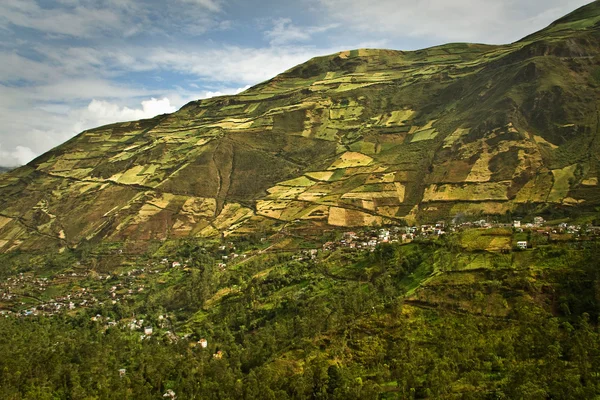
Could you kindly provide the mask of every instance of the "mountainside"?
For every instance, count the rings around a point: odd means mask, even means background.
[[[384,50],[360,50],[314,59],[242,94],[190,103],[174,114],[89,130],[23,167],[0,176],[0,399],[320,399],[324,400],[447,399],[600,399],[600,258],[598,116],[600,3],[596,1],[517,43],[505,46],[455,44],[409,53]]]
[[[462,215],[502,215],[507,213],[593,211],[600,203],[599,171],[600,3],[595,2],[558,21],[542,31],[510,45],[451,44],[412,52],[361,49],[315,58],[240,94],[193,102],[174,113],[140,121],[114,124],[86,131],[27,165],[0,177],[0,251],[43,249],[76,245],[82,241],[129,241],[134,247],[152,240],[181,237],[258,234],[285,229],[309,234],[331,226],[364,226],[406,222],[425,222]]]

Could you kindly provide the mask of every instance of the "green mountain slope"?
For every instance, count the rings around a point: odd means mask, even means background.
[[[21,168],[0,177],[0,251],[40,249],[75,245],[83,241],[127,241],[143,246],[149,240],[195,236],[241,235],[287,229],[308,233],[329,226],[361,226],[403,222],[429,221],[461,215],[523,213],[529,210],[592,210],[600,203],[598,138],[600,81],[600,3],[595,2],[552,24],[546,29],[511,45],[450,44],[413,52],[361,49],[315,58],[241,94],[193,102],[174,113],[140,121],[115,124],[86,131]]]

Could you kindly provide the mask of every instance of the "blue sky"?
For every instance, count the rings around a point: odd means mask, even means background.
[[[174,111],[189,101],[221,94],[233,94],[273,76],[312,57],[360,47],[412,50],[450,42],[509,43],[540,29],[567,13],[590,1],[582,0],[293,0],[1,0],[0,6],[0,165],[11,166],[25,163],[85,129],[113,122],[151,117],[157,114]]]

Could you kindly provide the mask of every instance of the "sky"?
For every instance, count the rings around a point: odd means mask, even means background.
[[[234,94],[316,56],[357,48],[385,48],[401,50],[413,50],[451,42],[510,43],[538,30],[571,11],[586,4],[588,0],[256,0],[0,0],[0,166],[15,166],[24,164],[86,129],[114,122],[135,120],[175,111],[190,101],[219,95]]]

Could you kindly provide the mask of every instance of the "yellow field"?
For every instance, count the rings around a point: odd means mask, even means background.
[[[162,209],[166,208],[175,197],[175,195],[168,193],[163,193],[163,194],[150,201],[148,201],[148,205],[149,204]]]
[[[282,182],[278,183],[278,185],[283,186],[293,186],[306,187],[311,186],[315,184],[315,182],[311,180],[306,177],[302,176],[302,177],[297,178]]]
[[[208,127],[218,127],[231,130],[240,130],[247,129],[251,127],[254,121],[247,119],[231,119],[226,119],[219,122],[215,124],[208,125]]]
[[[304,174],[310,178],[320,181],[328,181],[334,173],[333,171],[321,171],[317,172],[311,172]]]
[[[363,112],[364,107],[354,107],[348,106],[350,107],[338,108],[333,108],[329,110],[329,118],[332,120],[350,120],[359,118]]]
[[[330,170],[339,169],[353,167],[367,166],[374,162],[372,158],[361,153],[353,152],[346,152],[327,169]]]
[[[547,146],[553,149],[557,149],[559,147],[547,141],[543,138],[539,136],[535,135],[534,134],[533,138],[536,143],[539,144]]]
[[[289,207],[290,201],[265,200],[259,200],[261,201],[257,201],[257,214],[276,219],[280,219],[282,214],[286,207]]]
[[[392,126],[400,126],[413,117],[416,111],[410,110],[402,110],[392,111],[391,113],[382,115],[378,118],[377,125]]]
[[[389,172],[391,173],[381,174],[374,174],[369,176],[366,183],[368,184],[377,183],[390,183],[394,182],[396,173],[394,172]]]
[[[233,226],[253,216],[254,214],[252,210],[244,207],[239,204],[235,203],[230,203],[225,205],[224,209],[222,211],[212,224],[220,231],[229,230],[235,227]]]
[[[486,152],[482,152],[480,157],[473,166],[470,172],[465,181],[468,182],[487,182],[491,179],[492,173],[489,169],[489,163],[492,157],[490,153]]]
[[[294,199],[298,197],[302,193],[307,189],[304,187],[279,186],[276,186],[271,188],[267,189],[269,196],[267,196],[267,199],[276,199],[285,200]]]
[[[0,217],[0,229],[2,228],[10,222],[14,220],[13,219],[1,216]]]
[[[331,207],[329,213],[328,224],[335,226],[343,226],[348,227],[377,225],[381,224],[383,219],[378,216],[373,216],[369,214],[358,211],[346,209],[338,207]]]
[[[211,198],[203,198],[193,197],[187,199],[181,209],[181,213],[187,215],[194,217],[208,217],[213,215],[215,211],[216,207],[216,200]]]
[[[469,184],[464,185],[460,184],[454,185],[455,184],[431,185],[425,191],[423,199],[424,202],[435,201],[473,201],[496,200],[508,200],[507,193],[510,182],[491,182],[487,183]]]

